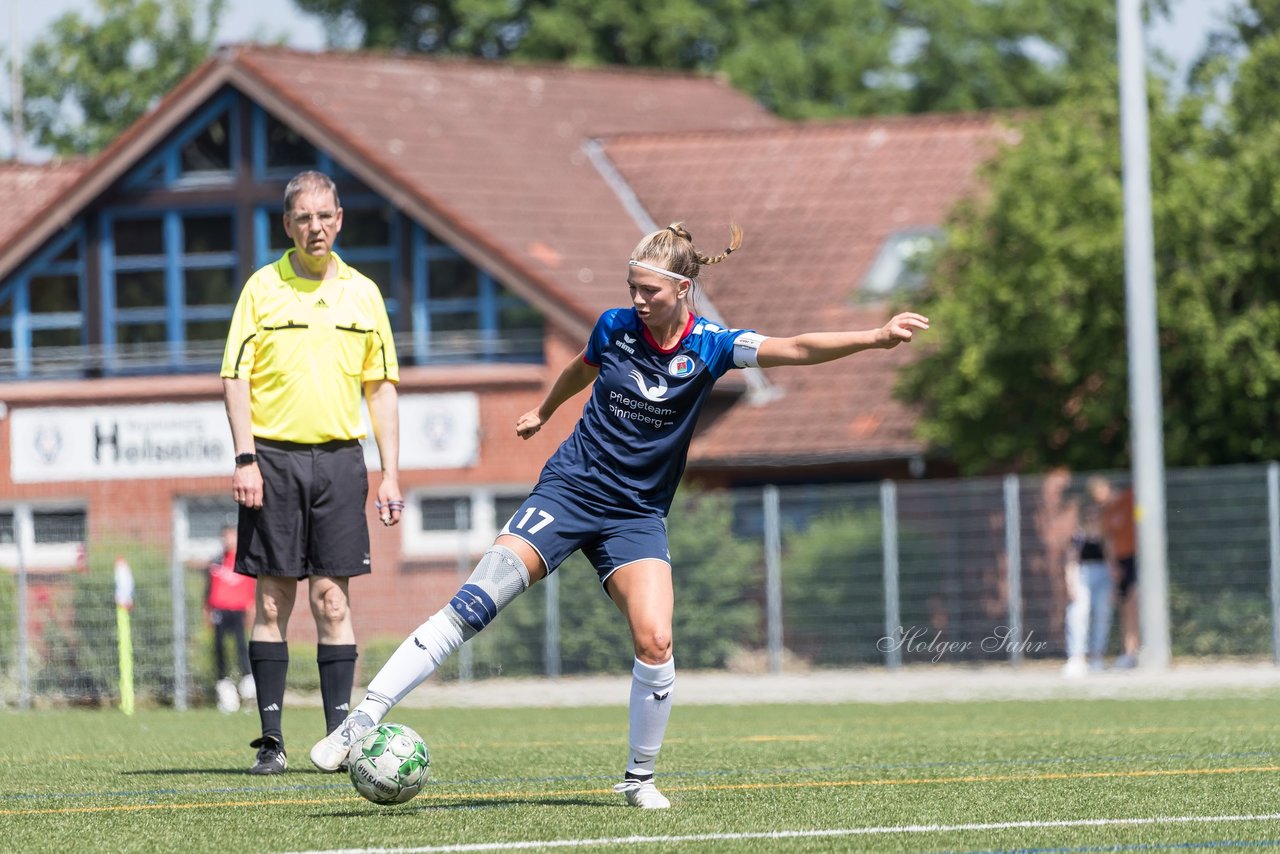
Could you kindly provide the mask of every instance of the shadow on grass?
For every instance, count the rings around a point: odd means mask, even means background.
[[[309,782],[313,782],[312,777],[331,778],[334,783],[345,783],[348,779],[345,773],[333,772],[326,772],[311,768],[291,769],[283,774],[269,775],[251,775],[246,767],[234,768],[168,768],[129,770],[116,772],[122,776],[183,776],[206,775],[225,775],[263,779],[286,780],[302,775],[307,777]]]
[[[415,804],[409,801],[404,804],[380,806],[371,802],[363,809],[332,811],[314,814],[316,818],[354,818],[376,815],[388,817],[411,817],[422,813],[433,812],[511,808],[526,806],[574,806],[604,808],[619,805],[611,802],[573,798],[528,796],[530,797],[493,799],[489,798],[459,798],[442,802],[436,801],[426,804]]]

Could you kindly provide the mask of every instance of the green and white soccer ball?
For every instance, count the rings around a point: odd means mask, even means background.
[[[357,792],[365,798],[377,804],[399,804],[410,800],[426,785],[430,772],[430,758],[426,743],[417,732],[405,725],[384,723],[369,731],[353,745],[348,755],[350,778]]]

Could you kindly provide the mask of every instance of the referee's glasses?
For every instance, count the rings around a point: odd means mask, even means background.
[[[318,221],[321,227],[327,228],[335,222],[337,215],[335,211],[323,211],[314,213],[303,213],[291,214],[290,218],[294,225],[300,227],[305,227],[309,226],[313,219]]]

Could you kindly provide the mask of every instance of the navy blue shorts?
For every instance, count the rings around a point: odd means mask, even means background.
[[[574,551],[581,550],[593,565],[602,585],[618,567],[641,560],[657,560],[671,564],[664,519],[657,515],[626,515],[588,500],[566,488],[561,478],[549,477],[541,481],[500,532],[522,539],[538,552],[549,572],[553,571]]]

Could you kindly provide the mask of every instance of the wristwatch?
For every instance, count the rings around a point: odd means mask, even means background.
[[[256,463],[257,461],[257,457],[256,453],[240,453],[235,458],[235,463],[236,467],[240,467]]]

